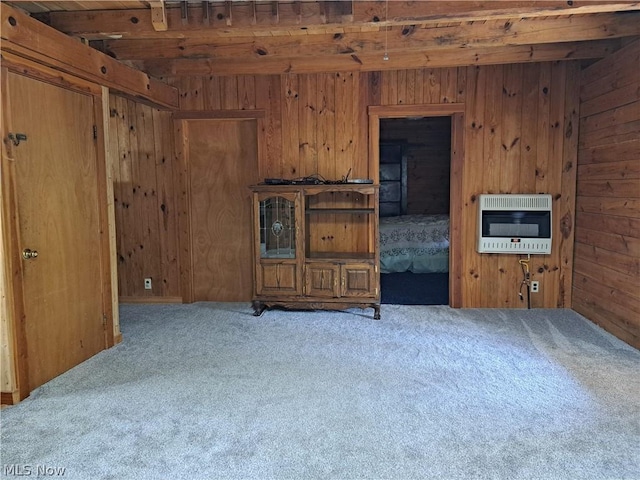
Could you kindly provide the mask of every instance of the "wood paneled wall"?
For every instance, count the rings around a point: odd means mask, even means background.
[[[116,223],[119,298],[124,302],[142,298],[147,300],[180,301],[180,282],[178,256],[178,235],[176,190],[178,186],[177,175],[174,175],[174,141],[172,116],[170,112],[162,111],[112,94],[109,99],[110,115],[110,163],[114,182],[114,200]],[[152,278],[152,289],[147,291],[144,287],[144,278]]]
[[[260,134],[260,177],[280,177],[291,178],[318,173],[329,179],[341,178],[351,167],[351,177],[373,177],[367,151],[368,129],[367,106],[460,102],[465,104],[465,146],[462,191],[458,192],[463,211],[463,247],[462,304],[466,307],[523,307],[518,294],[522,273],[515,255],[480,255],[475,251],[477,220],[477,196],[482,193],[551,193],[554,199],[554,242],[552,255],[532,257],[532,278],[541,282],[541,292],[532,296],[533,307],[571,307],[574,212],[579,93],[579,66],[573,62],[547,63],[373,72],[361,72],[267,76],[207,77],[180,77],[169,80],[181,90],[181,109],[190,110],[256,108],[265,110],[266,114]]]
[[[260,177],[293,178],[316,174],[320,174],[329,179],[339,179],[351,169],[350,178],[365,178],[369,176],[367,133],[367,106],[373,103],[368,96],[371,91],[367,75],[360,75],[356,72],[303,75],[214,77],[182,77],[168,80],[181,91],[181,110],[226,110],[255,108],[265,110],[266,116],[261,123]]]
[[[515,255],[480,255],[475,252],[477,209],[476,199],[479,193],[549,193],[553,198],[552,254],[544,256],[533,256],[531,262],[532,280],[540,281],[540,293],[532,294],[532,307],[570,307],[573,250],[578,112],[578,65],[574,63],[544,63],[540,64],[495,66],[468,69],[466,77],[465,117],[466,127],[462,198],[465,211],[463,222],[463,286],[464,304],[470,306],[490,307],[499,306],[506,307],[523,306],[517,295],[522,275]]]
[[[640,349],[640,78],[637,71],[640,60],[640,41],[636,40],[614,54],[582,71],[580,97],[581,101],[578,170],[574,286],[574,309],[627,342]]]

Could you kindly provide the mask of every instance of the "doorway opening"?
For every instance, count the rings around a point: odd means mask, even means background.
[[[450,184],[452,149],[452,116],[417,116],[401,118],[381,118],[379,122],[380,237],[381,304],[449,305],[449,245],[451,188]]]

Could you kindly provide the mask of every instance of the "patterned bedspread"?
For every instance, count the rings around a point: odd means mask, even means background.
[[[384,217],[380,219],[380,246],[381,272],[385,273],[409,271],[416,273],[427,273],[448,272],[449,231],[449,216],[442,214],[437,215],[407,215],[395,217]]]

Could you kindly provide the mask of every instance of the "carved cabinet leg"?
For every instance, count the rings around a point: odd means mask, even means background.
[[[380,311],[380,305],[375,305],[373,306],[374,310],[374,318],[375,320],[379,320],[381,318]]]
[[[253,315],[256,316],[260,316],[263,312],[265,310],[266,306],[265,304],[259,301],[254,301],[253,300],[252,305],[254,311]]]

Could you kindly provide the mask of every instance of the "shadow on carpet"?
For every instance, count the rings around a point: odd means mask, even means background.
[[[400,273],[380,274],[381,284],[381,304],[409,305],[448,305],[448,273],[415,274],[410,272],[404,272]]]

